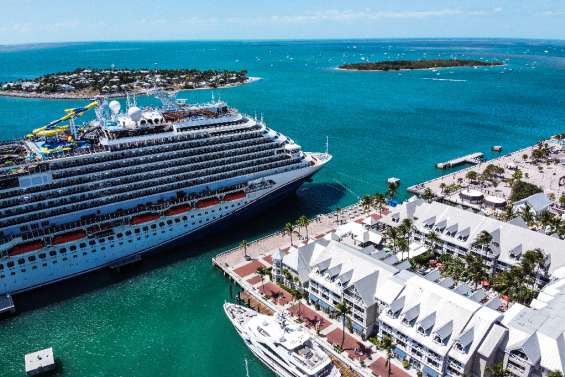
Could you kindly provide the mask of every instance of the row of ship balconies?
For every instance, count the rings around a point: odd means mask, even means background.
[[[70,184],[78,184],[85,181],[79,181],[76,183],[64,179],[83,174],[87,174],[93,172],[108,171],[112,169],[111,162],[106,162],[107,154],[100,156],[103,162],[84,166],[79,169],[67,170],[52,173],[53,178],[58,180],[46,185],[33,186],[23,189],[17,189],[5,192],[0,194],[0,199],[3,199],[20,195],[30,194],[35,192],[46,191],[66,187]],[[191,147],[177,148],[185,155],[203,156],[209,153],[220,151],[231,150],[238,151],[238,148],[243,148],[254,145],[268,143],[270,139],[261,138],[260,135],[247,135],[244,137],[237,137],[217,143],[203,143],[204,147]],[[144,161],[141,156],[160,156],[161,159],[168,159],[167,151],[154,151],[155,154],[139,153],[139,151],[131,150],[127,157],[123,156],[115,161],[120,166],[130,166]]]
[[[248,184],[239,184],[213,191],[206,191],[179,196],[172,200],[160,200],[156,203],[149,203],[131,208],[121,209],[111,213],[98,215],[87,216],[78,221],[75,221],[62,224],[51,224],[45,222],[42,227],[38,226],[23,227],[21,236],[22,240],[26,241],[58,233],[67,232],[95,225],[101,225],[102,228],[106,228],[111,225],[129,223],[130,217],[146,213],[162,213],[170,208],[186,204],[191,204],[195,201],[203,198],[220,196],[230,192],[238,191],[247,188]]]
[[[27,214],[23,216],[17,216],[7,220],[0,221],[0,227],[7,227],[29,222],[45,220],[47,218],[98,207],[109,204],[121,202],[167,192],[172,192],[184,189],[188,187],[220,181],[244,175],[252,174],[260,172],[264,175],[274,174],[306,167],[309,163],[301,159],[289,159],[277,162],[258,165],[253,161],[241,165],[248,165],[236,169],[232,166],[218,170],[222,171],[197,178],[176,177],[172,179],[162,180],[159,182],[168,181],[167,183],[157,185],[149,184],[141,184],[134,188],[130,186],[124,193],[116,195],[97,195],[98,199],[89,200],[88,198],[80,199],[80,201],[69,206],[65,206],[54,208],[50,208],[44,211],[38,211],[32,214]]]
[[[111,184],[110,179],[121,177],[127,177],[137,173],[178,166],[199,166],[206,163],[228,159],[234,156],[265,156],[270,154],[274,154],[276,149],[280,149],[278,145],[258,141],[254,146],[210,154],[203,158],[202,156],[196,157],[174,158],[174,155],[167,159],[159,158],[157,163],[148,163],[141,165],[132,164],[123,169],[117,170],[101,169],[97,171],[97,174],[92,174],[85,177],[67,179],[56,184],[62,189],[45,191],[38,193],[6,200],[0,200],[0,208],[6,208],[19,205],[23,205],[85,191],[92,190],[93,187],[107,181]],[[119,184],[122,180],[117,180]]]
[[[88,185],[81,186],[77,186],[77,193],[84,194],[79,196],[71,194],[57,196],[53,199],[46,199],[41,202],[8,209],[2,211],[2,216],[7,217],[17,215],[26,212],[48,208],[74,202],[78,200],[91,199],[100,195],[108,195],[116,192],[137,183],[148,184],[158,184],[168,179],[170,180],[190,174],[190,177],[196,178],[200,175],[216,170],[225,170],[242,163],[252,164],[264,161],[272,162],[288,158],[288,156],[282,155],[275,155],[271,150],[246,154],[194,164],[186,164],[178,163],[174,165],[169,165],[165,168],[149,168],[141,169],[137,172],[133,172],[121,178],[109,179],[102,179],[94,182]]]
[[[225,137],[252,132],[256,132],[258,134],[262,134],[261,127],[257,125],[253,125],[245,128],[246,129],[229,130],[213,137],[206,135],[183,135],[177,134],[169,143],[159,142],[159,143],[154,140],[141,141],[133,143],[126,148],[105,148],[111,153],[96,154],[96,153],[84,156],[80,158],[63,158],[50,162],[51,170],[64,169],[88,165],[94,163],[116,160],[131,157],[135,155],[152,154],[161,151],[171,151],[185,148],[196,147],[208,144],[213,145],[215,140]]]

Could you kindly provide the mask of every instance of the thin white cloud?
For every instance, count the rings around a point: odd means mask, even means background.
[[[462,16],[480,16],[493,15],[502,12],[502,8],[498,7],[497,8],[487,9],[465,10],[453,8],[449,8],[432,10],[406,11],[382,11],[367,9],[361,11],[345,10],[328,10],[300,15],[295,15],[271,16],[271,20],[276,22],[301,23],[328,21],[346,21],[392,19],[417,19],[435,17]]]

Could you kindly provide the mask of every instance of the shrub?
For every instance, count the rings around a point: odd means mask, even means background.
[[[408,369],[409,367],[409,361],[407,359],[403,359],[402,361],[402,365],[404,369]]]
[[[536,193],[544,191],[539,187],[533,184],[527,182],[521,181],[515,181],[512,186],[511,194],[510,199],[513,202],[526,198]]]

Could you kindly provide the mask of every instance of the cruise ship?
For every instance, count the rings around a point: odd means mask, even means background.
[[[338,377],[342,375],[333,364],[330,358],[301,326],[289,324],[285,317],[280,313],[275,316],[268,316],[242,306],[228,303],[224,304],[224,310],[228,318],[253,354],[274,372],[278,377]]]
[[[0,142],[0,294],[14,294],[99,269],[123,264],[139,259],[142,254],[170,244],[205,234],[246,214],[251,214],[285,195],[293,192],[331,159],[329,153],[307,153],[291,139],[270,128],[261,120],[246,115],[218,100],[200,104],[191,104],[176,98],[174,94],[157,91],[153,93],[163,105],[152,107],[138,107],[134,97],[128,97],[126,105],[99,97],[84,107],[66,109],[66,115],[34,131],[23,139]],[[80,124],[75,120],[89,110],[96,112],[94,120]]]

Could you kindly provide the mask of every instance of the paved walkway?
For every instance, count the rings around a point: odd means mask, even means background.
[[[384,357],[380,357],[377,361],[369,365],[369,368],[375,376],[388,377],[388,368],[387,361]],[[408,373],[395,365],[391,361],[391,377],[411,377]]]
[[[331,322],[327,319],[320,315],[315,311],[311,309],[305,304],[301,303],[300,308],[300,320],[302,320],[304,325],[310,328],[313,328],[318,331],[321,331],[327,328],[331,325]],[[288,309],[293,316],[298,317],[298,312],[299,308],[297,303]]]
[[[345,337],[343,337],[343,332],[341,328],[337,328],[327,335],[327,341],[334,346],[341,346],[343,339],[343,349],[348,355],[351,359],[358,360],[365,360],[371,356],[374,352],[372,347],[357,339],[350,335],[346,329],[345,333]]]

